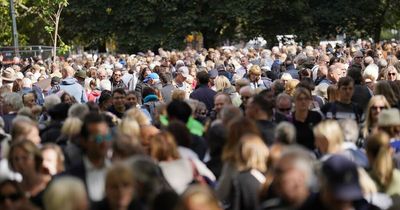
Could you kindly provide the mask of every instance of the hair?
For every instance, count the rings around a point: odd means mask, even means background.
[[[214,82],[216,89],[217,92],[224,91],[226,89],[231,87],[231,84],[227,77],[220,75],[215,78]]]
[[[199,84],[205,85],[208,84],[209,80],[210,80],[210,76],[209,76],[208,72],[204,71],[201,71],[197,73],[196,76],[196,77],[199,82]]]
[[[161,72],[160,74],[159,72],[160,81],[164,84],[170,84],[172,81],[172,74],[168,72]]]
[[[251,169],[255,169],[263,173],[267,172],[267,163],[269,152],[268,148],[263,141],[260,136],[253,134],[246,134],[240,138],[240,140],[236,154],[237,164],[239,171],[249,170]]]
[[[186,102],[177,100],[173,100],[168,104],[167,109],[168,118],[171,119],[169,120],[175,119],[179,120],[185,123],[189,120],[189,118],[192,114],[192,110],[191,108]]]
[[[174,137],[169,132],[161,131],[161,132],[157,134],[150,139],[150,156],[155,159],[159,161],[166,161],[170,159],[170,158],[175,159],[179,159],[180,157]]]
[[[307,89],[303,87],[300,87],[296,88],[296,89],[293,95],[294,100],[295,100],[302,95],[304,95],[310,100],[312,100],[312,98],[310,90]]]
[[[129,117],[124,117],[118,126],[118,130],[123,134],[127,135],[131,137],[138,138],[140,137],[140,126],[138,122],[135,118]]]
[[[325,138],[328,142],[327,152],[330,153],[340,148],[342,143],[343,143],[344,135],[342,130],[339,124],[336,120],[325,120],[316,125],[313,130],[316,137],[319,136]]]
[[[356,143],[359,138],[359,134],[360,134],[358,125],[356,121],[350,118],[345,118],[347,119],[341,119],[338,121],[341,128],[343,132],[344,136],[344,141],[349,142]]]
[[[294,144],[296,141],[296,129],[292,123],[287,122],[283,121],[278,124],[275,129],[275,140],[280,143],[290,145],[290,144]]]
[[[252,101],[252,105],[253,104],[257,106],[264,112],[269,116],[273,116],[273,112],[274,104],[266,100],[262,95],[258,94],[259,95],[254,96]]]
[[[254,65],[250,67],[249,72],[248,74],[251,75],[249,74],[261,75],[262,71],[260,67],[258,65]]]
[[[61,147],[56,144],[52,143],[45,143],[40,149],[42,152],[46,150],[52,150],[56,153],[57,157],[57,173],[64,171],[65,169],[64,163],[65,159],[63,152],[61,148]]]
[[[288,81],[285,86],[285,93],[287,93],[289,95],[293,96],[296,86],[298,85],[300,81],[296,79],[292,79]]]
[[[44,208],[50,210],[54,209],[61,210],[73,210],[76,208],[77,202],[87,197],[86,193],[86,189],[84,183],[79,179],[74,177],[68,176],[63,176],[53,181],[45,192],[43,198]]]
[[[28,138],[30,137],[26,136],[31,130],[35,128],[38,129],[37,123],[30,118],[26,116],[18,116],[14,118],[12,122],[11,135],[12,141],[15,142]]]
[[[96,112],[92,112],[88,114],[84,117],[83,124],[80,132],[80,136],[86,140],[89,136],[90,134],[88,129],[89,125],[93,124],[106,123],[108,126],[108,122],[106,117],[104,114],[94,113]]]
[[[139,125],[140,126],[150,125],[150,119],[138,108],[132,108],[128,110],[124,113],[124,118],[130,118],[135,120]]]
[[[236,162],[236,153],[237,153],[236,149],[239,143],[241,137],[245,135],[246,134],[251,134],[260,135],[260,132],[255,122],[252,120],[242,116],[241,116],[232,120],[228,126],[228,137],[223,149],[222,158],[223,161]]]
[[[85,104],[74,104],[69,108],[68,113],[68,117],[75,117],[81,119],[79,120],[83,120],[85,116],[89,113],[89,109],[87,105]]]
[[[373,179],[374,178],[377,180],[379,184],[387,188],[391,182],[392,178],[392,174],[394,169],[394,166],[390,150],[390,137],[386,133],[382,132],[378,132],[371,135],[367,138],[366,145],[366,152],[369,159],[372,170]]]
[[[123,160],[132,156],[137,155],[141,155],[145,153],[144,149],[139,140],[139,137],[133,138],[132,137],[132,136],[117,132],[117,133],[112,143],[113,159],[118,158]]]
[[[132,185],[133,188],[134,182],[133,177],[133,173],[132,169],[127,166],[126,165],[121,163],[116,163],[118,164],[114,164],[111,168],[108,169],[105,180],[105,186],[106,188],[110,186],[114,183],[116,182],[118,183],[122,183],[125,185]]]
[[[13,83],[12,88],[12,92],[18,92],[22,90],[23,84],[23,80],[19,78],[17,78]],[[27,77],[26,79],[28,79]]]
[[[14,188],[16,192],[21,198],[25,197],[25,194],[20,185],[17,181],[13,180],[6,179],[6,180],[1,181],[0,184],[0,191],[2,191],[2,190],[5,186],[10,185]]]
[[[374,94],[377,95],[381,95],[385,96],[386,99],[391,106],[393,106],[397,104],[398,100],[391,87],[388,81],[378,81],[375,85],[374,90]]]
[[[391,106],[387,100],[386,100],[385,96],[381,95],[374,95],[376,96],[372,96],[367,105],[365,112],[365,124],[362,131],[364,137],[368,136],[369,132],[369,130],[373,124],[373,123],[377,123],[376,122],[372,122],[371,107],[378,101],[382,100],[385,105],[386,108],[391,108]]]
[[[172,91],[171,98],[173,100],[178,100],[182,101],[186,99],[186,94],[187,94],[185,90],[175,89]]]
[[[124,96],[126,96],[126,91],[122,88],[116,88],[118,89],[114,89],[112,93],[113,98],[116,92],[117,93],[118,93]]]
[[[66,92],[64,92],[60,97],[62,103],[65,103],[67,95],[69,98],[70,96],[71,101],[74,103],[76,103],[75,97],[74,97],[68,93]]]
[[[61,101],[60,97],[54,94],[53,94],[46,96],[44,99],[44,105],[43,105],[46,110],[50,110],[52,108],[56,105],[60,103],[61,103]]]
[[[328,102],[336,102],[334,101],[338,100],[338,87],[335,85],[329,85],[327,89]]]
[[[32,142],[28,140],[20,140],[22,141],[15,142],[11,144],[10,150],[8,156],[8,162],[10,167],[14,172],[15,170],[15,165],[14,167],[12,156],[16,148],[18,148],[22,149],[26,152],[34,157],[35,165],[36,172],[40,172],[40,171],[42,168],[42,164],[43,160],[41,152],[39,148]]]
[[[339,90],[342,86],[354,85],[354,81],[351,77],[347,76],[345,77],[343,77],[339,79],[339,80],[337,85]]]
[[[9,105],[11,107],[12,111],[17,111],[23,107],[24,107],[22,97],[20,94],[16,93],[15,93],[9,92],[11,93],[5,93],[2,95],[4,102],[2,102],[6,105]]]
[[[175,120],[173,120],[169,122],[167,129],[168,132],[173,135],[176,142],[179,146],[181,146],[189,148],[192,144],[192,139],[191,134],[189,130],[183,122]]]
[[[195,201],[195,205],[203,206],[207,206],[207,209],[212,210],[221,210],[223,209],[219,202],[217,197],[214,191],[209,188],[209,187],[201,185],[193,185],[189,187],[188,187],[182,195],[181,200],[178,205],[177,209],[180,210],[190,210],[189,206],[189,202],[191,201]]]
[[[81,119],[74,117],[68,117],[63,124],[61,129],[61,133],[64,135],[71,137],[78,136],[76,135],[80,134],[81,128],[83,123]]]

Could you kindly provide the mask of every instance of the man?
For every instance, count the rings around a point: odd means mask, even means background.
[[[356,65],[360,67],[362,67],[363,60],[364,56],[362,52],[361,51],[357,51],[354,55],[354,56],[353,60],[352,65]]]
[[[186,79],[190,76],[188,68],[186,66],[182,66],[178,68],[176,72],[176,76],[173,82],[173,85],[178,89],[183,90],[188,94],[186,95],[190,95],[191,91],[192,91],[190,86],[186,81]]]
[[[245,111],[247,104],[248,99],[249,99],[254,96],[255,92],[250,86],[246,86],[242,87],[239,91],[239,95],[240,93],[242,104],[241,102],[240,108],[243,110],[241,111]]]
[[[200,71],[202,72],[198,72],[196,76],[198,84],[197,89],[196,89],[190,94],[190,98],[203,102],[206,106],[208,110],[208,114],[209,113],[213,110],[214,106],[214,98],[216,94],[217,93],[208,86],[210,77],[209,78],[209,74],[205,71]]]
[[[112,139],[112,135],[105,116],[97,113],[89,113],[84,119],[83,125],[80,134],[80,143],[84,152],[82,160],[79,164],[66,171],[66,175],[74,176],[82,180],[85,184],[91,202],[103,200],[105,192],[105,181],[107,169],[111,164],[107,157],[107,153],[111,145]]]
[[[271,185],[271,190],[276,197],[268,199],[260,205],[260,209],[264,210],[295,209],[299,208],[307,199],[311,193],[312,182],[314,177],[313,174],[313,164],[314,158],[308,151],[301,147],[297,146],[288,146],[285,150],[281,158],[277,162],[272,171],[275,178]]]
[[[36,94],[32,91],[33,92],[29,92],[22,95],[22,98],[24,106],[29,108],[32,109],[36,104],[37,97],[36,99]]]
[[[3,115],[2,117],[4,121],[4,130],[7,134],[11,132],[12,124],[13,119],[17,116],[17,113],[23,106],[22,98],[20,94],[16,93],[4,93],[6,94],[2,94],[3,102]]]
[[[337,83],[342,76],[342,69],[340,69],[340,66],[334,64],[330,66],[328,70],[327,78],[322,80],[319,84],[321,84],[325,83],[330,85],[333,84],[337,84]]]
[[[112,85],[112,90],[119,89],[119,88],[126,89],[127,89],[127,87],[123,81],[122,78],[122,73],[121,69],[115,69],[113,73],[111,81]]]
[[[247,75],[248,70],[251,68],[252,64],[249,62],[247,57],[245,56],[244,56],[240,59],[241,65],[236,71],[236,78],[239,79],[240,79]]]
[[[338,101],[326,104],[321,110],[325,117],[329,119],[343,119],[350,118],[354,120],[358,123],[362,122],[361,121],[361,117],[363,112],[361,108],[351,100],[354,92],[354,80],[350,77],[344,77],[339,79],[338,85],[339,97]]]
[[[124,89],[120,88],[116,89],[112,92],[112,104],[114,104],[110,107],[109,111],[114,114],[119,118],[122,118],[125,112],[128,108],[125,103],[126,93]]]
[[[212,115],[211,113],[211,118],[214,119],[215,119],[219,116],[220,112],[224,107],[228,105],[232,105],[232,101],[229,95],[222,93],[218,93],[215,95],[214,102],[214,109]]]
[[[158,76],[160,76],[160,80],[162,85],[161,92],[162,97],[164,102],[167,103],[171,102],[172,98],[171,99],[172,93],[176,88],[172,85],[172,77],[171,73],[167,72],[163,72]]]
[[[78,84],[76,79],[74,77],[74,70],[71,66],[67,66],[62,69],[62,74],[63,78],[60,85],[60,90],[62,90],[66,92],[75,98],[78,103],[86,103],[87,101],[87,97],[83,87],[79,84]]]
[[[290,116],[291,115],[292,107],[292,100],[291,96],[285,93],[282,93],[278,95],[276,99],[276,111],[281,113],[282,114],[286,116]]]
[[[250,99],[249,99],[245,113],[247,118],[248,117],[255,120],[265,143],[269,146],[273,144],[275,127],[277,125],[272,121],[274,116],[273,109],[273,103],[268,102],[263,96],[264,95],[255,95],[255,96]]]

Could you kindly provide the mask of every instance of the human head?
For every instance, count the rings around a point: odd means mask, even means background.
[[[196,74],[196,78],[199,84],[202,85],[208,85],[210,78],[209,74],[205,71],[201,71]]]
[[[296,129],[292,123],[287,122],[283,121],[278,124],[275,129],[275,141],[278,143],[286,144],[287,145],[294,144],[296,141]]]
[[[340,78],[338,83],[339,99],[340,102],[348,104],[351,102],[352,97],[354,93],[354,80],[350,77],[343,77],[341,78]]]
[[[328,74],[327,76],[330,81],[334,84],[338,83],[339,80],[342,76],[342,70],[336,65],[331,65],[328,70]]]
[[[121,69],[115,69],[112,76],[113,77],[113,81],[116,82],[120,82],[122,79],[122,74]]]
[[[267,162],[269,154],[269,150],[261,138],[261,137],[255,134],[247,134],[242,136],[239,143],[237,153],[237,160],[238,160],[237,164],[239,171],[245,171],[254,169],[264,173],[267,171]]]
[[[217,76],[214,81],[215,87],[217,92],[222,92],[226,89],[230,88],[231,86],[231,84],[229,80],[225,76],[219,75],[221,76]]]
[[[214,98],[214,109],[217,114],[220,112],[223,107],[227,105],[231,105],[232,104],[232,100],[231,100],[230,96],[224,93],[217,93]]]
[[[26,202],[26,199],[24,193],[21,188],[19,183],[17,181],[9,180],[5,180],[0,183],[0,208],[3,209],[7,209],[14,210],[24,202]]]
[[[8,114],[10,112],[16,112],[20,110],[23,106],[23,103],[21,95],[17,93],[5,93],[2,95],[3,101],[3,112],[4,114]]]
[[[89,205],[89,201],[88,200],[85,186],[83,182],[79,179],[74,177],[68,176],[64,176],[56,179],[51,183],[45,192],[43,198],[43,202],[45,209],[71,210],[87,210]]]
[[[48,170],[51,175],[53,175],[53,176],[62,172],[65,170],[64,163],[65,158],[60,146],[57,145],[52,143],[45,143],[41,149],[43,160],[43,167]]]
[[[189,69],[185,66],[181,66],[183,67],[178,68],[176,72],[177,74],[175,78],[175,81],[179,83],[183,83],[189,76]]]
[[[312,101],[312,97],[310,92],[308,89],[301,87],[297,87],[294,93],[294,98],[295,108],[297,112],[303,112],[308,110],[310,106]]]
[[[181,197],[181,201],[179,204],[178,209],[181,210],[200,210],[198,209],[207,210],[221,210],[223,209],[220,204],[213,190],[212,190],[206,186],[197,185],[193,185],[189,187],[188,187]]]
[[[323,154],[332,154],[337,152],[341,150],[341,147],[344,140],[344,135],[342,130],[338,122],[334,120],[325,120],[316,125],[313,130],[314,131],[315,141],[315,145],[318,150]]]
[[[291,79],[293,80],[289,80],[285,85],[285,93],[291,96],[293,96],[295,90],[297,86],[300,82],[300,81],[296,79]]]
[[[112,96],[113,106],[117,108],[123,108],[125,107],[125,103],[126,93],[124,89],[120,88],[117,89],[116,89],[112,92]]]
[[[249,78],[250,82],[258,82],[260,80],[262,71],[261,72],[261,68],[257,65],[253,65],[249,70]]]
[[[239,94],[240,94],[243,107],[246,107],[247,105],[247,103],[248,99],[249,99],[254,96],[255,92],[254,89],[253,89],[249,86],[245,86],[241,88]]]
[[[41,141],[39,134],[39,130],[37,125],[36,122],[25,116],[18,116],[12,121],[11,136],[13,142],[17,142],[23,140],[28,140],[32,142],[36,145],[39,145]]]
[[[36,174],[41,172],[43,159],[41,153],[39,149],[35,144],[27,140],[23,140],[18,142],[14,142],[11,146],[9,151],[8,158],[10,169],[21,174],[23,177],[32,176]]]
[[[398,138],[400,135],[400,113],[398,109],[396,108],[389,108],[391,109],[386,109],[381,111],[378,116],[378,121],[377,125],[379,130],[385,131],[391,138]]]
[[[117,163],[108,170],[105,181],[105,192],[107,201],[109,205],[109,208],[114,209],[121,209],[128,208],[132,201],[134,197],[134,183],[132,170],[125,165]]]
[[[291,113],[292,109],[292,97],[285,93],[282,93],[278,95],[276,99],[276,110],[281,113],[285,115],[289,115]]]
[[[136,107],[138,105],[139,101],[139,97],[138,92],[134,91],[129,91],[126,96],[126,101],[125,105],[129,107]]]
[[[75,72],[75,70],[70,66],[64,66],[64,67],[61,72],[63,80],[64,79],[69,77],[73,77]]]
[[[192,110],[191,108],[186,102],[177,100],[172,100],[169,105],[168,103],[167,109],[168,119],[171,120],[179,120],[184,123],[187,123],[189,119],[189,118],[192,114]]]
[[[354,64],[361,65],[363,61],[364,56],[362,52],[361,51],[357,51],[354,55],[354,59],[353,60]]]
[[[385,69],[386,74],[385,76],[386,80],[391,81],[393,81],[398,80],[399,76],[399,73],[397,69],[392,65],[388,66],[386,70]]]
[[[157,161],[166,161],[179,159],[180,157],[175,140],[172,134],[163,131],[153,136],[150,141],[150,156],[156,160]]]
[[[365,118],[366,126],[364,126],[368,129],[372,127],[370,126],[376,125],[378,118],[379,112],[380,114],[383,109],[387,109],[391,107],[387,100],[386,100],[385,96],[381,95],[374,95],[376,96],[372,96],[367,105],[366,111],[365,114]]]
[[[273,112],[274,104],[267,101],[263,96],[259,94],[260,95],[256,95],[250,99],[249,99],[245,112],[247,117],[249,117],[253,119],[257,119],[270,118],[273,116]]]

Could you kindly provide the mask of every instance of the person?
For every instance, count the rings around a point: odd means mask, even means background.
[[[323,120],[323,116],[319,112],[315,111],[309,110],[310,104],[311,106],[312,99],[310,91],[301,87],[296,89],[294,96],[295,108],[294,112],[291,114],[292,118],[292,122],[296,129],[296,137],[297,143],[304,146],[312,151],[313,151],[315,147],[314,140],[314,136],[312,130],[313,127]]]
[[[11,136],[13,142],[18,142],[24,140],[28,140],[32,142],[36,145],[40,145],[41,141],[41,137],[39,135],[39,130],[36,122],[27,117],[23,116],[17,116],[13,121],[12,125]]]
[[[336,102],[326,104],[325,106],[321,108],[322,113],[324,114],[326,118],[331,119],[341,119],[350,118],[356,120],[357,124],[361,122],[362,109],[356,104],[351,101],[354,91],[354,82],[352,78],[348,77],[344,77],[339,80],[338,84],[339,98]]]
[[[139,104],[138,93],[134,91],[129,91],[126,96],[126,100],[125,105],[129,108],[134,108],[140,106]]]
[[[43,168],[45,168],[49,173],[49,174],[53,176],[61,173],[65,170],[64,161],[65,159],[61,147],[56,144],[51,143],[47,143],[46,145],[45,143],[41,149],[41,151],[43,159]]]
[[[307,200],[298,210],[315,209],[352,209],[357,210],[368,209],[372,209],[372,206],[364,199],[359,181],[359,177],[357,167],[354,163],[342,156],[338,155],[334,155],[322,163],[321,172],[319,179],[321,186],[319,192],[315,194],[311,194]]]
[[[17,93],[6,93],[2,95],[3,101],[3,105],[2,109],[3,113],[2,117],[4,121],[4,130],[6,133],[10,133],[12,128],[12,122],[17,115],[17,112],[23,107],[23,103],[21,95]]]
[[[27,93],[22,95],[22,98],[24,106],[29,108],[31,109],[35,106],[36,106],[37,97],[36,96],[35,92],[29,92]]]
[[[363,110],[365,110],[367,104],[372,96],[372,93],[364,83],[363,81],[362,74],[361,70],[357,69],[349,69],[347,72],[347,76],[351,77],[353,79],[354,83],[354,93],[351,100],[356,104]]]
[[[281,156],[273,167],[272,172],[273,180],[265,182],[261,191],[262,202],[260,204],[260,210],[296,209],[302,206],[307,200],[312,193],[313,183],[315,177],[313,172],[314,168],[312,164],[316,161],[313,155],[302,147],[293,145],[288,147],[283,151]]]
[[[66,176],[64,177],[60,177],[51,183],[49,187],[46,191],[43,198],[44,209],[48,210],[52,209],[67,210],[89,210],[89,204],[85,187],[83,181],[77,178],[73,177]]]
[[[175,88],[172,84],[172,77],[171,73],[167,72],[163,72],[159,74],[160,80],[162,84],[162,87],[160,91],[163,99],[164,103],[168,103],[171,102],[172,99],[171,98],[172,93]]]
[[[368,136],[366,143],[366,152],[371,168],[371,176],[374,180],[378,187],[379,192],[383,192],[391,196],[393,195],[400,194],[400,171],[394,167],[392,154],[390,151],[390,136],[383,132],[377,132]]]
[[[22,181],[20,184],[20,186],[31,202],[39,207],[43,207],[42,199],[44,191],[51,178],[47,175],[42,172],[42,166],[43,158],[39,149],[35,144],[30,141],[26,140],[21,140],[23,141],[16,142],[11,145],[8,158],[10,168],[15,172],[19,172],[22,176]]]
[[[187,187],[198,177],[195,176],[202,176],[211,182],[216,181],[215,177],[209,169],[200,161],[196,159],[186,159],[182,158],[179,154],[175,140],[172,135],[166,132],[160,132],[151,138],[150,143],[150,156],[154,159],[159,162],[159,165],[166,179],[171,186],[178,194],[182,194]]]
[[[249,86],[246,86],[242,87],[239,91],[239,93],[241,98],[242,104],[241,102],[240,108],[243,110],[241,111],[245,111],[247,105],[248,99],[249,99],[255,95],[255,91]]]
[[[9,180],[5,180],[1,182],[0,183],[0,209],[14,210],[18,208],[22,203],[27,202],[27,200],[22,190],[17,181]]]
[[[197,73],[196,78],[198,82],[198,87],[190,94],[190,98],[193,99],[203,102],[206,106],[209,113],[213,110],[214,106],[214,100],[216,93],[215,91],[208,87],[209,79],[210,79],[209,75],[206,71],[202,71]]]
[[[263,141],[259,136],[253,134],[249,134],[243,136],[240,140],[237,150],[236,156],[237,160],[237,165],[239,173],[234,177],[232,183],[233,187],[230,201],[231,205],[228,209],[236,210],[245,209],[256,209],[259,202],[259,198],[258,193],[266,180],[265,174],[267,171],[267,162],[269,154],[269,150]]]
[[[336,120],[325,120],[316,125],[313,129],[314,134],[315,138],[315,145],[317,156],[321,160],[325,160],[333,154],[342,154],[342,146],[344,139],[344,135],[342,130],[339,124]]]
[[[177,210],[197,210],[201,209],[214,210],[221,210],[223,209],[218,200],[215,194],[209,187],[200,185],[193,185],[195,186],[191,186],[181,195],[181,200],[178,204]]]
[[[228,105],[232,105],[232,101],[228,94],[222,93],[217,93],[214,97],[214,106],[213,111],[211,114],[211,118],[214,119],[218,118],[219,115],[221,110],[226,106]]]
[[[272,121],[273,117],[273,104],[264,99],[262,95],[257,95],[250,99],[249,99],[245,113],[247,118],[248,117],[254,119],[257,124],[258,128],[262,135],[262,137],[265,143],[269,146],[273,144],[275,128],[276,126],[275,122]]]
[[[106,190],[106,197],[102,201],[94,203],[91,207],[91,209],[96,210],[139,210],[143,208],[133,200],[135,200],[135,190],[132,170],[128,167],[124,165],[120,164],[116,164],[109,169],[106,176],[106,182],[105,186]]]
[[[385,76],[386,80],[390,81],[394,81],[399,80],[399,73],[397,69],[392,65],[389,65],[386,69],[386,74]]]
[[[278,95],[276,99],[276,106],[275,108],[277,112],[279,112],[284,115],[288,117],[290,117],[292,109],[292,97],[285,93],[282,93]]]
[[[60,90],[62,90],[66,92],[75,98],[76,102],[81,103],[86,103],[87,101],[87,97],[85,93],[84,89],[77,81],[74,77],[74,70],[71,66],[67,66],[62,69],[62,74],[63,78],[60,84]]]
[[[391,140],[390,144],[392,148],[396,153],[400,152],[400,113],[398,109],[394,108],[390,108],[390,109],[383,110],[378,116],[378,121],[377,125],[379,131],[383,131],[387,133],[389,136]]]
[[[109,109],[108,111],[112,113],[118,117],[118,118],[122,118],[124,113],[128,108],[126,104],[125,105],[126,94],[125,90],[121,88],[117,89],[113,89],[115,90],[112,92],[112,105]]]
[[[390,104],[388,102],[385,97],[386,96],[380,95],[374,95],[370,100],[367,105],[364,116],[365,116],[365,120],[363,125],[362,128],[362,136],[365,140],[370,133],[377,129],[378,117],[382,110],[391,108]]]
[[[112,86],[112,90],[120,89],[121,88],[125,90],[128,88],[125,84],[122,79],[122,73],[121,69],[118,69],[118,68],[114,70],[111,80]]]
[[[377,82],[374,87],[374,95],[381,95],[385,96],[386,99],[390,105],[390,106],[394,108],[399,107],[399,102],[393,90],[388,81],[383,80]]]
[[[241,102],[240,99],[239,95],[236,91],[236,90],[231,84],[229,80],[224,76],[217,76],[215,80],[215,86],[216,92],[221,92],[227,94],[231,97],[232,102],[235,106],[239,106]]]
[[[269,80],[266,80],[261,78],[261,73],[262,73],[261,69],[258,65],[254,65],[250,67],[248,74],[248,78],[250,82],[250,86],[254,89],[260,88],[261,89],[270,89],[272,84],[273,83]]]
[[[176,71],[176,74],[175,79],[174,79],[172,84],[174,85],[176,89],[184,90],[189,96],[192,91],[192,90],[190,86],[186,81],[186,79],[190,76],[188,67],[184,66],[180,66]]]
[[[340,78],[343,76],[342,73],[341,69],[336,65],[330,65],[328,69],[328,73],[326,78],[321,80],[319,84],[323,84],[325,83],[330,85],[338,83]]]
[[[106,117],[102,114],[96,113],[90,113],[85,116],[80,134],[80,144],[83,149],[83,157],[77,165],[73,166],[63,174],[77,177],[85,183],[88,193],[89,198],[91,202],[103,200],[105,191],[104,192],[106,170],[111,164],[107,157],[107,153],[111,145],[112,139],[113,139],[110,131]]]

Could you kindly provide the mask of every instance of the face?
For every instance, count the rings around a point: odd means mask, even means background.
[[[11,155],[11,160],[15,171],[19,173],[24,177],[29,176],[35,173],[36,171],[35,167],[35,163],[34,156],[28,153],[28,152],[21,148],[18,147],[14,149],[12,154]]]
[[[48,169],[51,175],[56,175],[58,172],[57,167],[58,169],[58,163],[57,154],[55,150],[51,149],[47,149],[42,151],[43,160],[43,164],[44,168]]]
[[[71,104],[73,103],[72,100],[71,96],[67,95],[64,97],[64,103],[72,105]]]
[[[353,95],[354,89],[354,84],[350,84],[346,86],[341,86],[339,89],[339,98],[341,102],[346,102],[346,103],[350,102]]]
[[[105,72],[100,72],[98,76],[99,79],[102,80],[106,79],[107,77]]]
[[[96,75],[96,70],[91,70],[90,73],[91,78],[96,78],[97,74]],[[104,76],[105,76],[105,75],[104,74]]]
[[[23,200],[23,196],[19,194],[16,188],[11,184],[5,184],[0,190],[0,209],[11,209],[9,210],[16,209],[16,208]]]
[[[257,113],[257,107],[253,104],[253,100],[251,97],[247,102],[246,108],[245,110],[245,114],[246,116],[251,118],[256,117]]]
[[[386,107],[384,102],[379,100],[375,102],[370,108],[370,115],[373,122],[377,122],[379,113],[384,109],[388,108]]]
[[[256,82],[261,78],[261,74],[250,74],[249,77],[250,82]]]
[[[126,105],[128,105],[130,107],[136,107],[136,106],[138,102],[136,95],[132,94],[128,94],[126,97]]]
[[[122,94],[115,92],[113,96],[113,105],[116,107],[120,107],[125,106],[125,96]]]
[[[219,113],[222,109],[227,103],[226,99],[224,98],[227,96],[221,95],[220,95],[216,97],[214,103],[214,108],[217,113]]]
[[[89,136],[87,140],[84,140],[84,147],[85,147],[87,151],[87,155],[90,157],[98,159],[102,159],[106,158],[106,156],[111,144],[112,138],[108,125],[104,122],[100,122],[102,123],[97,123],[89,124],[88,127]]]
[[[363,57],[361,56],[357,56],[353,58],[355,59],[353,60],[355,64],[357,64],[361,65],[361,64],[363,61]]]
[[[304,111],[309,109],[311,102],[311,97],[310,99],[307,95],[303,94],[300,94],[295,100],[295,104],[296,110],[300,111]]]
[[[315,136],[315,146],[321,154],[325,154],[328,153],[328,140],[323,136]]]
[[[36,105],[36,98],[34,94],[32,93],[28,93],[30,94],[27,94],[23,96],[23,100],[24,106],[31,108]]]
[[[285,115],[289,115],[291,111],[292,105],[291,101],[287,99],[283,99],[279,101],[278,100],[276,107],[278,111]]]
[[[115,71],[113,75],[113,77],[114,81],[118,82],[122,80],[122,75],[121,71]]]
[[[391,68],[387,74],[387,77],[389,81],[393,81],[397,80],[397,78],[398,74],[396,70],[392,68],[392,70]]]
[[[241,97],[242,103],[244,106],[245,108],[247,105],[248,101],[252,96],[252,94],[248,91],[244,91],[242,92],[241,93]]]
[[[153,126],[145,126],[141,127],[141,136],[140,140],[143,147],[147,154],[150,154],[150,139],[154,136],[159,133],[159,130]]]
[[[116,209],[127,208],[131,202],[133,197],[133,191],[134,191],[132,182],[131,181],[123,180],[118,179],[118,177],[114,177],[106,186],[106,196],[108,201],[112,207],[119,207],[114,209]]]
[[[248,63],[248,59],[246,58],[242,58],[241,61],[241,65],[245,67],[247,67]]]
[[[26,135],[26,139],[31,141],[36,145],[40,145],[41,140],[40,138],[39,131],[37,127],[32,126],[32,127]]]
[[[342,70],[341,70],[338,68],[336,69],[335,70],[331,72],[331,77],[334,82],[337,83],[342,76]]]

